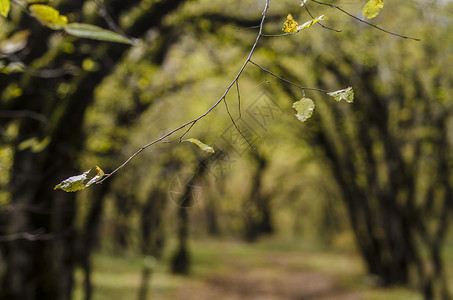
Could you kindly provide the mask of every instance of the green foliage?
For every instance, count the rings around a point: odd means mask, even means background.
[[[70,23],[62,27],[63,30],[69,34],[77,37],[84,38],[113,42],[128,44],[132,44],[131,40],[119,34],[102,28],[94,25],[89,24],[77,23]]]
[[[68,19],[65,15],[60,15],[60,12],[54,8],[47,5],[39,4],[34,4],[29,7],[29,10],[36,19],[45,26],[55,30],[63,30],[69,34],[77,37],[112,42],[131,44],[131,40],[117,33],[94,25],[74,22],[72,23],[68,23]]]
[[[6,18],[7,17],[10,10],[10,5],[11,7],[10,0],[0,0],[0,15],[1,15]]]
[[[369,0],[365,6],[364,7],[362,11],[363,16],[369,19],[376,17],[379,13],[383,7],[383,0]]]
[[[29,9],[33,16],[42,24],[52,29],[56,29],[60,26],[68,23],[68,19],[65,15],[60,15],[60,12],[52,7],[47,5],[37,4],[29,6]]]
[[[199,147],[202,150],[208,153],[215,153],[215,151],[212,147],[207,145],[203,143],[199,140],[194,138],[190,138],[183,141],[185,142],[189,142],[193,143]]]
[[[340,90],[333,92],[328,93],[328,95],[334,98],[335,100],[339,102],[339,101],[343,100],[349,103],[352,103],[354,99],[354,93],[352,87],[348,87],[348,88]]]
[[[310,99],[305,97],[298,101],[293,103],[293,108],[297,111],[296,116],[301,122],[304,122],[312,116],[315,106],[314,102]]]
[[[30,30],[26,29],[28,30],[22,30],[15,33],[10,37],[7,39],[0,42],[0,53],[3,54],[11,54],[19,51],[23,49],[26,45],[28,40],[28,36],[30,35]]]
[[[91,169],[87,171],[80,175],[70,177],[64,180],[59,184],[55,186],[54,190],[60,189],[66,192],[75,192],[84,189],[92,184],[96,183],[97,181],[101,180],[104,175],[103,171],[100,167],[96,167],[96,173],[98,173],[87,182],[89,183],[85,183],[88,179],[88,174],[90,173]]]

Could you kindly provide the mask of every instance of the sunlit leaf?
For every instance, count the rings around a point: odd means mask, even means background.
[[[343,100],[349,103],[352,103],[354,99],[354,93],[352,87],[348,87],[348,88],[340,90],[333,92],[328,93],[329,96],[333,97],[336,101],[340,101]]]
[[[85,189],[86,188],[102,179],[104,175],[105,175],[103,170],[100,167],[96,166],[96,175],[87,182],[89,183],[85,183],[88,179],[88,174],[90,173],[91,169],[87,171],[80,175],[70,177],[59,184],[55,186],[54,190],[60,189],[66,192],[74,192]]]
[[[308,28],[315,24],[319,21],[321,20],[325,20],[327,18],[323,15],[322,15],[318,17],[309,21],[308,21],[301,25],[296,28],[297,30],[298,31],[303,29]]]
[[[302,122],[304,122],[312,116],[315,106],[314,102],[311,99],[303,97],[300,101],[294,102],[292,107],[296,110],[297,113],[295,114],[298,119]]]
[[[10,0],[0,0],[0,15],[1,15],[6,18],[7,17],[10,10]]]
[[[297,27],[300,25],[294,20],[292,15],[290,14],[288,14],[287,17],[286,22],[285,20],[284,27],[283,26],[282,30],[287,33],[292,33],[298,31]]]
[[[91,184],[95,183],[103,178],[104,174],[105,174],[103,170],[98,166],[96,166],[96,172],[97,174],[84,186],[87,187],[91,185]]]
[[[369,0],[365,6],[364,7],[362,11],[363,16],[369,19],[376,17],[379,13],[383,7],[383,0]]]
[[[89,169],[88,171],[87,171],[80,175],[70,177],[63,181],[59,184],[55,186],[54,190],[60,189],[66,192],[75,192],[81,190],[82,190],[86,187],[85,182],[90,171]]]
[[[190,142],[195,144],[202,150],[209,153],[215,153],[215,151],[212,147],[207,145],[203,143],[197,139],[193,138],[190,138],[183,141],[185,141]]]
[[[34,17],[42,24],[53,29],[58,29],[59,27],[68,23],[68,20],[66,16],[60,14],[60,12],[52,7],[47,5],[37,4],[29,6],[29,9]]]
[[[9,38],[5,40],[0,43],[0,53],[5,54],[11,54],[17,52],[21,50],[26,46],[30,32],[30,30],[21,30],[23,31],[19,31],[14,34]]]
[[[81,23],[70,23],[61,27],[69,34],[78,37],[105,41],[123,43],[127,44],[131,44],[131,40],[117,33],[102,28],[94,25]]]

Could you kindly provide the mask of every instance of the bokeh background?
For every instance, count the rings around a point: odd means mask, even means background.
[[[252,61],[299,86],[333,91],[352,86],[355,93],[354,103],[336,102],[324,93],[298,89],[249,63],[227,96],[228,112],[223,103],[196,124],[186,136],[196,138],[216,149],[214,154],[203,152],[192,143],[159,143],[148,148],[107,181],[76,193],[54,192],[54,186],[66,178],[99,166],[108,174],[140,148],[206,111],[221,97],[242,66],[256,38],[262,14],[265,0],[55,1],[51,4],[71,20],[98,25],[138,39],[135,46],[74,38],[41,26],[14,2],[9,18],[0,18],[0,41],[6,41],[15,31],[30,30],[24,49],[0,56],[0,298],[9,299],[452,299],[449,287],[453,285],[453,241],[451,233],[453,204],[452,159],[453,60],[452,1],[385,1],[383,12],[370,22],[387,30],[422,40],[403,39],[363,24],[334,8],[310,1],[306,4],[313,16],[326,15],[322,24],[342,32],[314,26],[293,35],[261,38]],[[271,1],[264,28],[266,34],[279,34],[289,12],[301,24],[312,18],[298,0]],[[306,96],[316,104],[312,118],[302,124],[296,117],[292,104]],[[364,0],[327,1],[360,18]],[[255,149],[237,133],[231,118]]]

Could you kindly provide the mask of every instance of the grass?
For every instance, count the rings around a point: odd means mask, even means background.
[[[417,300],[423,298],[414,291],[402,288],[383,289],[377,288],[372,279],[366,276],[359,256],[351,250],[329,250],[314,243],[304,243],[287,240],[269,239],[253,244],[248,244],[233,240],[220,240],[211,239],[193,241],[190,246],[193,264],[192,275],[188,277],[170,275],[168,271],[170,252],[166,254],[153,270],[148,299],[179,299],[184,290],[191,287],[198,290],[213,278],[237,278],[245,273],[265,281],[266,276],[274,276],[279,277],[308,272],[321,275],[343,290],[353,292],[358,295],[357,299],[374,300],[382,299],[391,300]],[[95,290],[92,300],[121,300],[137,299],[143,265],[143,257],[129,254],[121,257],[101,253],[95,255],[93,259],[94,269],[92,276]],[[82,285],[83,275],[80,269],[76,274],[76,288],[74,292],[74,299],[79,300],[83,299]],[[196,299],[209,299],[200,297]]]

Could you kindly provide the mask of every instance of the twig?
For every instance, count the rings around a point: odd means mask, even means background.
[[[248,63],[251,62],[251,58],[253,54],[262,35],[263,27],[266,17],[269,6],[269,1],[271,0],[266,0],[264,9],[262,14],[262,18],[259,27],[259,32],[246,60],[240,69],[238,73],[234,79],[227,87],[223,95],[219,98],[215,104],[208,109],[205,113],[190,121],[174,129],[155,140],[142,147],[112,172],[108,174],[101,180],[96,183],[99,184],[103,182],[107,179],[125,166],[134,158],[147,148],[157,143],[162,141],[173,134],[177,132],[190,125],[191,125],[189,129],[183,135],[187,134],[188,131],[192,128],[195,123],[209,114],[213,110],[223,101],[233,85],[237,82],[240,76],[243,72]]]
[[[260,28],[260,25],[255,25],[257,26],[252,26],[244,28],[235,27],[232,29],[237,30],[247,30]]]
[[[48,121],[47,117],[45,115],[29,110],[0,110],[0,118],[14,118],[12,119],[19,118],[29,118],[43,123],[47,123]]]
[[[242,116],[241,109],[241,100],[239,86],[239,80],[236,80],[236,84],[238,99],[238,108],[239,118],[243,117]]]
[[[324,93],[328,93],[331,92],[326,90],[315,88],[313,88],[303,87],[292,82],[284,78],[277,75],[271,71],[264,68],[260,65],[250,60],[250,64],[251,63],[261,69],[262,71],[267,73],[275,77],[280,80],[296,87],[304,91],[305,90],[317,91],[320,92]]]
[[[238,127],[232,116],[230,112],[226,101],[226,96],[223,101],[225,105],[226,109],[227,112],[231,120],[231,121],[236,129],[242,137],[248,144],[251,148],[251,149],[255,150],[256,149],[245,136],[242,132]]]
[[[384,32],[401,38],[414,40],[416,41],[420,41],[421,39],[402,35],[400,34],[389,31],[378,26],[363,20],[346,11],[340,7],[336,5],[328,3],[321,2],[316,0],[311,1],[321,5],[325,5],[338,10],[342,12],[352,18],[367,25]]]
[[[327,26],[321,23],[322,22],[317,22],[318,25],[325,29],[331,30],[340,33],[338,32],[342,32],[342,30],[338,30]],[[315,19],[314,14],[313,16],[308,8],[308,5],[304,5],[304,7],[305,9],[312,19]]]

